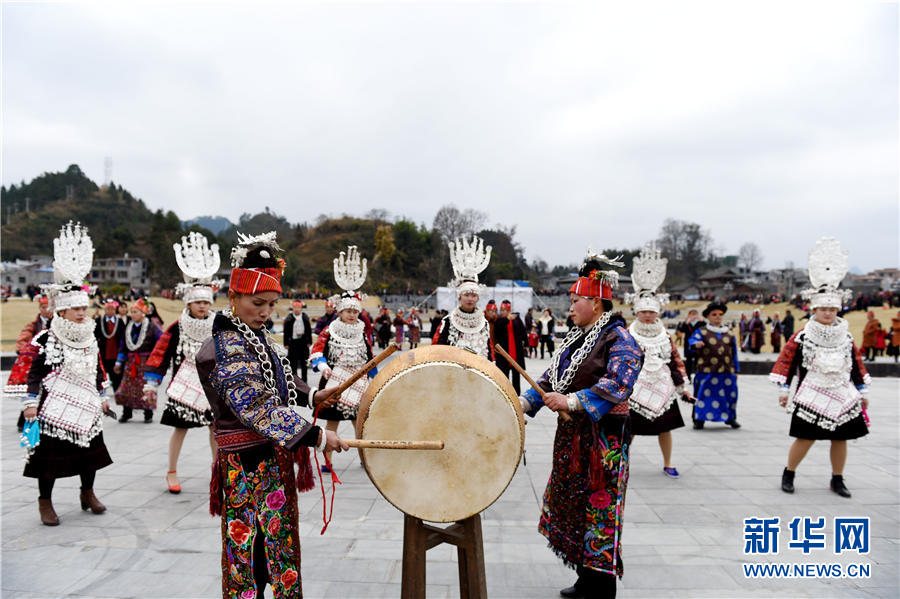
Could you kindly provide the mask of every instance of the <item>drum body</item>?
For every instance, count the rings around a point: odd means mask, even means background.
[[[364,467],[371,480],[386,499],[404,513],[430,522],[454,522],[479,513],[494,502],[508,486],[518,466],[524,446],[524,419],[517,395],[510,382],[494,364],[482,357],[453,346],[424,346],[399,355],[389,362],[370,383],[360,405],[356,436],[362,439],[412,440],[443,440],[444,450],[410,450],[360,449]]]

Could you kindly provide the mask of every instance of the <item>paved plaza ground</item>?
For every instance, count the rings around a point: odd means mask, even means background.
[[[846,500],[828,491],[830,474],[827,443],[816,444],[798,471],[794,496],[780,492],[780,478],[790,440],[787,434],[789,415],[777,407],[772,387],[763,376],[740,376],[739,431],[714,424],[699,432],[686,427],[674,432],[674,461],[682,475],[677,481],[664,476],[658,446],[654,438],[637,438],[633,448],[623,536],[625,573],[619,587],[619,597],[897,597],[900,586],[900,465],[898,461],[900,426],[900,380],[876,378],[871,391],[871,435],[851,443],[845,479],[854,496]],[[209,452],[205,430],[190,431],[178,469],[184,491],[179,496],[167,493],[164,479],[169,428],[157,424],[105,422],[105,438],[115,464],[98,472],[95,490],[109,510],[100,516],[79,510],[77,478],[59,480],[53,498],[62,525],[43,527],[38,517],[36,480],[22,478],[22,458],[14,425],[19,408],[16,401],[2,400],[2,597],[7,598],[111,597],[120,598],[211,598],[221,596],[219,520],[208,515]],[[322,537],[322,497],[318,489],[300,497],[303,593],[310,598],[399,597],[403,515],[379,495],[352,451],[335,457],[343,485],[338,488],[333,522]],[[526,426],[527,465],[521,465],[507,491],[482,515],[488,593],[491,598],[554,597],[574,579],[536,531],[540,500],[549,472],[556,417],[547,411]],[[745,579],[742,563],[804,563],[870,564],[870,579]],[[834,555],[833,517],[870,516],[871,548],[869,555]],[[428,552],[428,598],[458,597],[456,554],[446,544]],[[744,556],[744,517],[781,517],[780,555]],[[826,517],[826,548],[808,555],[787,547],[790,538],[787,523],[795,516]],[[528,360],[528,371],[539,375],[548,360]],[[448,417],[467,417],[454,411],[448,398]],[[349,424],[343,424],[340,434],[352,435]]]

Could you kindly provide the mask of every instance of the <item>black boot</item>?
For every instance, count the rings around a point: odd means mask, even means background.
[[[694,420],[693,423],[693,428],[696,430],[702,430],[704,427],[704,421],[698,420]]]
[[[153,412],[154,411],[145,409],[144,412],[144,423],[148,423],[152,422],[153,416]]]
[[[846,498],[850,498],[851,494],[845,485],[843,479],[842,475],[833,475],[831,480],[830,485],[831,490],[841,496]]]
[[[132,408],[126,406],[123,408],[123,412],[119,419],[119,423],[124,423],[128,421],[132,418],[133,413],[132,412]]]
[[[738,429],[742,426],[735,420],[730,420],[725,423],[734,429]]]
[[[781,487],[784,492],[789,493],[794,493],[794,487],[793,480],[794,482],[795,471],[791,471],[785,468],[783,472],[782,477]]]
[[[586,597],[579,587],[577,581],[576,584],[572,586],[565,588],[560,591],[560,596],[569,599],[583,599]]]

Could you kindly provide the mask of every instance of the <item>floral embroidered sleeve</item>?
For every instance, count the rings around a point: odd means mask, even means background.
[[[20,352],[28,346],[30,341],[34,336],[35,322],[30,322],[23,328],[17,337],[15,346],[16,352]]]
[[[630,396],[641,369],[643,361],[643,353],[636,341],[630,336],[624,328],[620,327],[616,331],[618,339],[611,346],[606,365],[606,373],[590,388],[577,391],[575,395],[593,420],[597,421],[616,404],[626,401]]]
[[[329,335],[328,329],[327,328],[318,335],[316,342],[311,349],[310,358],[310,362],[315,372],[319,372],[322,367],[327,365],[327,361],[324,354]]]
[[[265,388],[261,364],[249,350],[236,332],[226,331],[218,335],[216,341],[216,364],[210,376],[211,381],[218,394],[240,421],[250,428],[283,447],[293,449],[310,429],[312,425],[286,405],[279,405],[278,398]]]

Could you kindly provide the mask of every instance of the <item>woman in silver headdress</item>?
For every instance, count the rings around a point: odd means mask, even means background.
[[[99,348],[94,333],[95,323],[86,315],[90,300],[83,286],[84,278],[90,271],[93,254],[93,246],[85,228],[69,222],[54,242],[54,276],[56,283],[46,287],[55,317],[51,319],[49,328],[42,331],[32,340],[36,353],[27,377],[27,394],[23,400],[28,454],[23,476],[39,479],[39,512],[43,525],[58,526],[59,520],[52,503],[52,492],[56,478],[79,476],[81,480],[80,502],[82,509],[101,515],[106,509],[92,491],[96,471],[112,463],[103,439],[101,417],[110,408],[102,395],[110,385],[100,362]]]

